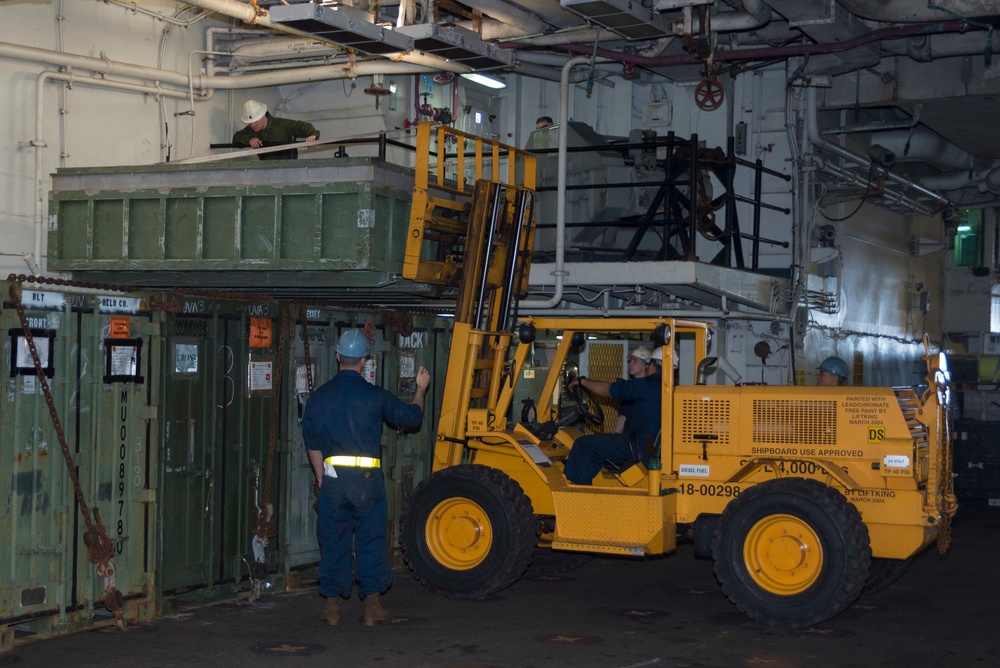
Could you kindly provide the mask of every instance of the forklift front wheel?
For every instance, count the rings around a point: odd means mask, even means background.
[[[500,470],[478,465],[460,465],[441,470],[425,479],[415,490],[403,509],[400,536],[404,559],[416,578],[432,590],[454,598],[479,598],[493,594],[509,586],[522,576],[531,560],[536,541],[535,522],[531,503],[518,483]]]

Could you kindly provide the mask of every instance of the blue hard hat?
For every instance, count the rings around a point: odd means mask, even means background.
[[[336,352],[343,356],[348,357],[357,358],[366,357],[370,351],[370,343],[367,337],[361,329],[354,328],[342,334],[336,346]]]
[[[826,371],[834,374],[838,376],[842,379],[846,379],[848,376],[848,367],[846,362],[838,356],[830,356],[823,361],[818,368],[819,371]]]

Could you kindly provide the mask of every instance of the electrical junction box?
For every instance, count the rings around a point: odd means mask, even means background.
[[[644,124],[648,126],[659,125],[669,125],[672,121],[672,109],[669,101],[647,102],[643,108],[643,118]]]

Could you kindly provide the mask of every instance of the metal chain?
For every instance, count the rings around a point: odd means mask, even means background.
[[[273,386],[276,390],[275,395],[272,399],[272,419],[269,437],[269,444],[265,478],[263,506],[258,509],[257,525],[252,533],[264,539],[268,539],[277,536],[277,528],[272,518],[273,514],[273,507],[271,503],[271,488],[274,458],[278,436],[278,429],[281,412],[281,402],[280,402],[288,322],[288,313],[283,307],[280,311],[278,361],[274,369],[274,381]]]
[[[301,337],[303,342],[304,356],[306,368],[307,391],[311,395],[314,390],[314,380],[312,370],[312,363],[310,349],[308,329],[307,310],[305,304],[297,304],[297,308],[300,314],[301,320]]]
[[[948,406],[940,403],[938,408],[944,437],[942,443],[945,450],[941,457],[942,461],[941,470],[939,474],[939,500],[941,521],[937,535],[936,548],[939,555],[944,555],[950,547],[951,537],[951,514],[955,509],[955,503],[953,467],[953,449],[951,443],[953,413]]]
[[[103,600],[106,608],[115,616],[117,625],[123,629],[125,625],[122,609],[123,596],[115,587],[115,568],[111,560],[115,550],[115,543],[107,534],[97,507],[93,507],[93,517],[83,492],[67,440],[28,321],[21,297],[22,281],[10,274],[9,296],[17,312],[36,372],[36,377],[43,393],[60,446],[77,503],[80,508],[86,528],[83,539],[88,551],[89,561],[96,565],[97,574],[105,580]]]
[[[314,380],[312,370],[312,363],[309,340],[307,312],[307,308],[305,304],[297,304],[297,308],[301,319],[301,336],[303,343],[303,347],[306,369],[307,391],[310,397],[314,390]],[[317,481],[313,480],[311,487],[313,502],[312,506],[314,511],[318,512],[319,487]]]

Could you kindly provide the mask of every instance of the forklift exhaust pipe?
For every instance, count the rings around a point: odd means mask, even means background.
[[[742,381],[742,377],[730,363],[724,357],[705,357],[698,366],[697,373],[697,385],[703,385],[707,384],[708,369],[716,366],[738,386]]]

